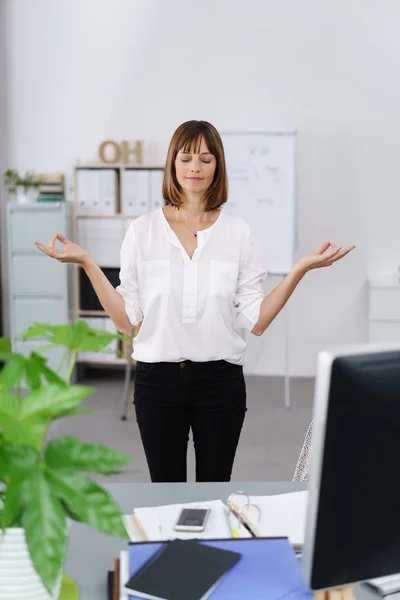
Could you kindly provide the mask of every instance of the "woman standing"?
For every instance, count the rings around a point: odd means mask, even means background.
[[[189,431],[192,430],[196,459],[196,481],[229,481],[246,410],[246,391],[243,373],[246,345],[242,331],[247,330],[258,336],[262,335],[286,303],[300,281],[309,270],[330,265],[344,257],[354,246],[342,249],[327,241],[315,252],[302,258],[287,276],[268,296],[264,297],[262,284],[266,271],[261,250],[247,222],[227,215],[221,209],[228,199],[226,168],[222,141],[216,129],[206,121],[189,121],[177,128],[170,142],[163,181],[163,195],[167,205],[138,218],[130,225],[121,248],[120,284],[115,290],[89,253],[59,234],[55,234],[47,247],[36,241],[37,247],[51,257],[63,262],[75,262],[83,266],[104,309],[120,332],[129,332],[136,324],[143,323],[135,339],[133,357],[137,361],[134,400],[137,420],[152,482],[184,482],[187,478],[186,466]],[[57,238],[64,246],[63,250],[54,249]]]

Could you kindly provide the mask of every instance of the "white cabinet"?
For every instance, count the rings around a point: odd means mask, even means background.
[[[400,341],[400,282],[398,278],[393,275],[379,278],[377,277],[369,279],[369,342],[393,342]]]
[[[48,343],[44,340],[32,340],[28,342],[22,342],[19,336],[35,322],[53,324],[69,324],[71,307],[70,298],[70,266],[47,257],[33,243],[37,240],[47,245],[53,233],[59,232],[69,236],[69,204],[62,201],[58,203],[22,205],[11,203],[7,204],[7,247],[9,276],[10,333],[13,351],[28,355],[34,350],[39,350]],[[48,365],[56,370],[64,351],[61,347],[48,350],[45,355],[49,360]],[[65,375],[66,369],[60,374]]]

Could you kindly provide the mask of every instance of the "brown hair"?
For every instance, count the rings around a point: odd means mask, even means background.
[[[182,193],[182,189],[177,180],[175,166],[175,162],[177,154],[180,150],[189,151],[193,148],[199,147],[202,139],[206,142],[208,149],[216,158],[216,169],[212,183],[206,192],[206,212],[211,211],[222,206],[228,200],[228,188],[224,150],[221,138],[215,127],[206,121],[200,121],[192,120],[184,123],[179,126],[174,133],[171,139],[167,155],[163,181],[162,192],[165,201],[179,208],[183,204]]]

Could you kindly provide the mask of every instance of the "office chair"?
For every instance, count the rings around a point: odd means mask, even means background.
[[[308,481],[309,477],[310,467],[310,460],[312,441],[314,424],[314,420],[312,420],[308,428],[298,460],[293,478],[293,482],[301,482]]]

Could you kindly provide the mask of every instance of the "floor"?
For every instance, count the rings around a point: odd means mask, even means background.
[[[231,481],[272,481],[276,482],[292,480],[295,467],[308,426],[311,420],[314,379],[298,378],[291,379],[291,408],[284,407],[284,387],[283,378],[250,376],[246,378],[248,401],[248,409],[237,453]],[[96,415],[79,415],[55,422],[49,434],[48,439],[61,435],[72,435],[86,442],[100,443],[122,451],[132,458],[132,472],[123,475],[113,476],[112,481],[149,482],[149,477],[145,457],[136,423],[134,409],[131,399],[133,391],[133,382],[129,402],[128,417],[127,421],[121,421],[123,380],[122,374],[113,372],[94,373],[86,372],[85,380],[79,383],[95,386],[96,390],[83,405],[95,409]],[[188,481],[194,481],[194,453],[190,442],[188,456]],[[95,476],[92,478],[100,482],[111,479],[103,476]]]

